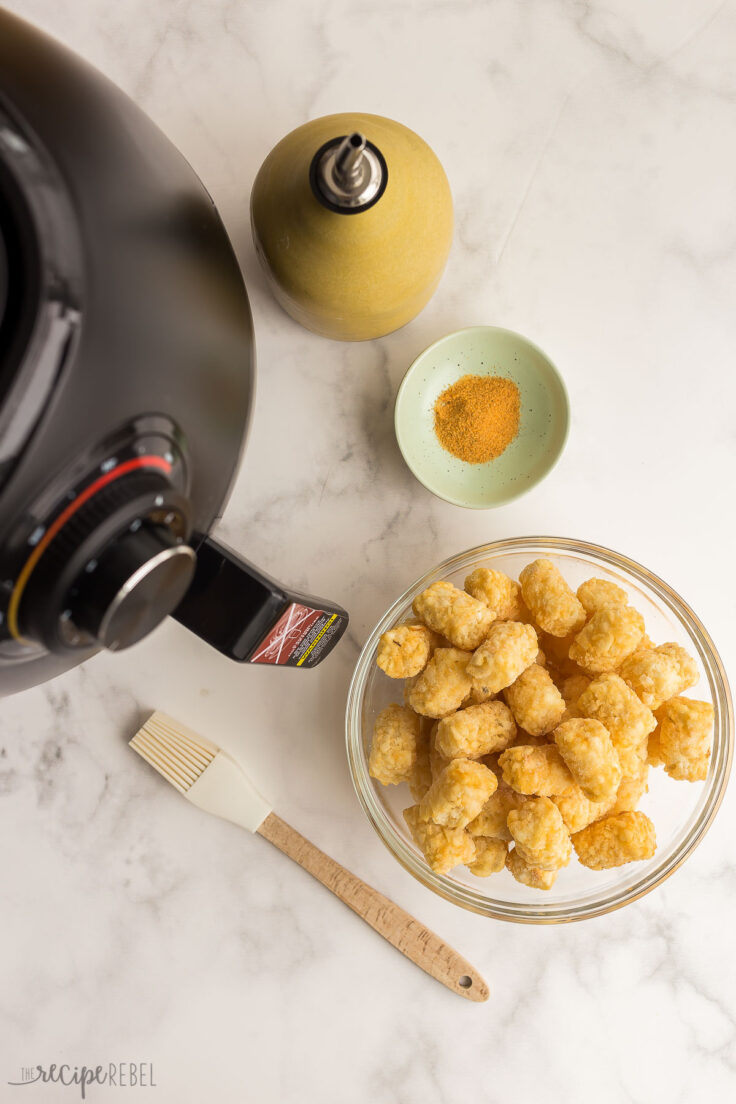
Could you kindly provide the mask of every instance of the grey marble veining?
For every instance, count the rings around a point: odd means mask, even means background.
[[[731,0],[608,0],[314,0],[211,0],[205,5],[176,0],[11,0],[10,7],[67,41],[131,93],[190,158],[219,205],[243,267],[254,311],[260,367],[255,417],[243,465],[219,529],[222,536],[277,577],[343,602],[352,614],[351,632],[328,661],[311,673],[230,666],[172,622],[124,656],[107,656],[0,705],[0,867],[3,889],[0,952],[0,1100],[73,1100],[73,1089],[5,1086],[24,1064],[153,1061],[159,1102],[402,1104],[529,1104],[544,1099],[565,1104],[721,1104],[736,1094],[735,804],[730,794],[701,847],[675,877],[635,906],[586,924],[546,928],[489,922],[436,899],[404,873],[375,838],[352,793],[343,747],[342,714],[352,666],[375,619],[425,566],[483,540],[535,533],[581,536],[628,553],[674,584],[704,620],[733,672],[734,424],[736,117],[736,4]],[[403,330],[373,343],[340,346],[302,331],[270,299],[249,239],[248,197],[257,168],[275,141],[307,118],[353,108],[396,117],[426,137],[446,166],[456,203],[456,233],[447,271],[431,305]],[[548,480],[521,500],[493,513],[464,512],[430,497],[404,467],[393,437],[392,402],[404,370],[421,349],[448,330],[488,321],[520,330],[544,347],[565,375],[575,415],[567,451]],[[475,963],[492,985],[488,1005],[466,1005],[426,978],[266,843],[194,811],[129,752],[125,741],[154,706],[170,711],[239,754],[279,812],[314,841],[438,931]],[[113,1090],[90,1089],[89,1100],[113,1099]]]

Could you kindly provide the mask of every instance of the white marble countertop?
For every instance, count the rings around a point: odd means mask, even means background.
[[[27,1064],[152,1061],[160,1104],[253,1101],[263,1104],[457,1104],[725,1102],[736,1095],[736,959],[734,955],[736,795],[732,790],[707,838],[681,871],[653,894],[617,914],[573,926],[527,927],[488,921],[438,900],[403,871],[374,836],[353,795],[343,748],[343,708],[351,670],[372,623],[421,569],[460,549],[495,538],[540,533],[582,537],[627,553],[672,582],[710,629],[728,669],[736,671],[733,510],[735,377],[736,5],[733,0],[556,0],[317,1],[13,0],[8,4],[88,57],[140,102],[190,159],[218,202],[246,273],[257,334],[259,380],[254,423],[241,472],[219,532],[277,578],[344,603],[353,617],[348,638],[312,673],[232,666],[172,622],[121,657],[102,656],[55,682],[3,701],[0,727],[0,878],[3,887],[0,968],[0,1099],[78,1100],[73,1089],[5,1086]],[[310,335],[281,313],[265,289],[249,234],[248,201],[253,176],[273,143],[307,118],[352,108],[396,117],[425,136],[446,166],[456,202],[457,230],[447,271],[431,305],[406,328],[378,342],[341,346]],[[492,322],[522,331],[546,349],[566,377],[575,416],[567,451],[548,481],[516,503],[493,512],[465,512],[431,497],[406,470],[393,440],[391,402],[413,355],[448,330]],[[465,1004],[410,965],[312,880],[260,840],[194,811],[133,756],[124,743],[149,708],[160,707],[239,750],[277,810],[319,845],[431,926],[476,964],[493,988],[487,1005]],[[89,1089],[90,1100],[118,1099],[113,1089]]]

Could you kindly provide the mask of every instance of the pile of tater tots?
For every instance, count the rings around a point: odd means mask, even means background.
[[[652,644],[641,614],[629,604],[626,592],[611,581],[591,577],[573,591],[551,560],[537,559],[522,570],[518,582],[498,571],[479,567],[466,578],[464,591],[447,581],[434,582],[413,601],[414,618],[382,634],[377,651],[377,665],[392,679],[404,679],[404,704],[390,704],[376,719],[369,762],[370,775],[385,786],[407,782],[415,803],[403,813],[411,834],[433,871],[443,874],[461,864],[482,878],[507,868],[516,880],[535,889],[550,889],[574,851],[580,864],[596,871],[651,857],[657,849],[654,824],[637,806],[646,790],[649,766],[661,766],[673,780],[700,781],[707,775],[713,720],[712,704],[681,696],[699,680],[696,663],[678,643]]]

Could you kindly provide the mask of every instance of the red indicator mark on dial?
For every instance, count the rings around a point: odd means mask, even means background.
[[[131,459],[106,472],[86,487],[61,513],[49,527],[34,548],[17,577],[9,602],[7,614],[8,629],[13,637],[22,642],[27,643],[20,634],[18,623],[18,612],[22,594],[34,569],[47,547],[62,528],[77,511],[91,498],[105,486],[129,472],[143,468],[157,468],[169,474],[172,464],[161,456],[151,455]]]

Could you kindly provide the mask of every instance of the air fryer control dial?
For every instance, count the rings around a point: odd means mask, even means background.
[[[162,527],[145,524],[133,532],[129,531],[117,540],[102,554],[93,571],[85,575],[75,587],[76,593],[70,601],[68,617],[77,628],[86,632],[101,645],[111,650],[120,650],[139,641],[180,603],[191,582],[196,562],[195,553],[188,545],[176,542],[170,531]]]
[[[103,646],[118,651],[142,638],[179,604],[193,577],[196,556],[187,543],[191,529],[190,508],[178,452],[169,440],[151,452],[142,452],[140,436],[117,448],[74,484],[49,510],[39,515],[23,540],[21,526],[17,572],[9,582],[10,596],[1,622],[18,648],[41,648],[59,655]]]

